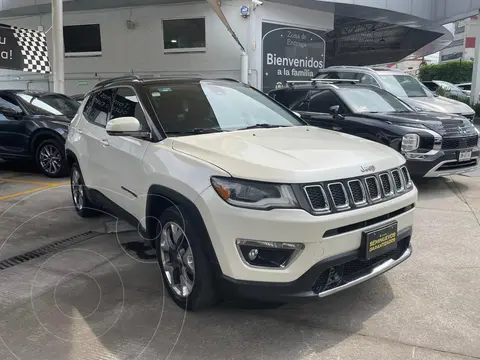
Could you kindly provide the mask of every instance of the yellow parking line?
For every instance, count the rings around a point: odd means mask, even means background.
[[[68,184],[68,182],[64,182],[66,183],[53,184],[33,189],[15,193],[13,194],[2,196],[0,196],[0,201],[12,198],[19,196],[31,194],[36,192],[61,186],[65,184]]]
[[[0,178],[0,181],[16,183],[21,183],[25,184],[38,185],[46,186],[63,185],[69,182],[56,183],[48,182],[35,181],[25,180],[16,179],[4,178]]]

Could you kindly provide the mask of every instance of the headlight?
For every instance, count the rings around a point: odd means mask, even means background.
[[[406,134],[402,137],[401,152],[410,152],[415,150],[419,148],[420,139],[419,135],[415,134]]]
[[[274,208],[298,208],[299,204],[290,185],[268,183],[221,177],[212,177],[211,182],[213,187],[219,196],[228,203],[232,205],[247,208],[266,210]]]
[[[395,125],[405,127],[420,129],[427,129],[427,127],[426,126],[422,124],[410,123],[394,123]]]

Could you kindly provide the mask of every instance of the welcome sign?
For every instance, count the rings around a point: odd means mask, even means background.
[[[323,37],[326,32],[317,30],[300,28],[265,22],[262,25],[262,49],[263,59],[262,63],[263,79],[263,91],[266,92],[283,84],[283,82],[290,80],[309,80],[314,77],[318,70],[325,66],[325,41]]]
[[[29,72],[47,74],[51,71],[48,55],[48,51],[46,37],[43,32],[6,25],[0,23],[0,68],[24,71]]]

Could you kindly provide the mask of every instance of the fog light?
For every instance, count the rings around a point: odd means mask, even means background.
[[[285,268],[293,262],[298,256],[300,252],[304,249],[304,245],[299,243],[287,243],[251,240],[243,239],[237,239],[236,244],[241,257],[247,265],[256,267],[275,268]]]
[[[248,257],[250,261],[252,261],[256,259],[258,255],[258,249],[253,249],[248,253]]]

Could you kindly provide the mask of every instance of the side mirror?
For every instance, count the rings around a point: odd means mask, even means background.
[[[147,131],[142,131],[142,127],[139,121],[134,117],[121,117],[109,121],[106,125],[106,131],[108,135],[113,136],[131,136],[145,138],[151,138],[151,133]]]
[[[337,117],[339,115],[340,107],[339,105],[334,105],[329,108],[329,114],[333,116],[333,117]]]
[[[14,108],[0,107],[0,113],[8,117],[14,117],[18,116],[22,114],[22,112]]]

